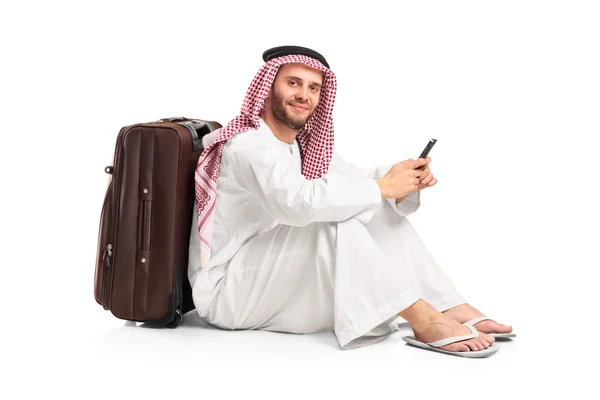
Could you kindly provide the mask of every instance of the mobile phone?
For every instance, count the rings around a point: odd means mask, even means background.
[[[419,157],[420,158],[426,158],[433,147],[437,141],[438,140],[434,138],[430,140],[424,149]]]

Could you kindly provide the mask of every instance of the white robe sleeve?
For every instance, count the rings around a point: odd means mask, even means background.
[[[386,175],[393,165],[394,164],[380,166],[369,169],[360,168],[342,159],[340,155],[334,151],[330,165],[329,171],[343,174],[347,174],[358,177],[367,178],[381,178]],[[420,191],[417,191],[410,194],[400,203],[396,205],[396,199],[386,199],[393,207],[398,214],[402,216],[407,216],[417,211],[420,205]]]
[[[239,186],[254,196],[261,205],[278,223],[294,226],[304,226],[314,222],[326,222],[343,221],[353,216],[365,223],[371,218],[376,208],[382,201],[379,186],[374,179],[330,172],[318,179],[308,180],[299,171],[294,168],[292,155],[270,140],[261,140],[260,146],[242,150],[231,148],[227,155],[226,162],[231,178]]]

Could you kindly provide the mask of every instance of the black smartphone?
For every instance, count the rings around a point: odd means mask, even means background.
[[[431,139],[426,146],[419,157],[420,158],[426,158],[428,155],[430,151],[437,141],[437,139],[433,138],[435,139]]]

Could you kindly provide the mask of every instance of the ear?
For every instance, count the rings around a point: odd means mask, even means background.
[[[272,90],[268,92],[266,97],[265,99],[264,106],[262,111],[264,114],[265,110],[270,110],[271,108],[271,96]]]

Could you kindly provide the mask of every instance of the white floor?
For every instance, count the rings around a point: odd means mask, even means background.
[[[340,350],[333,333],[302,335],[256,331],[223,331],[206,324],[192,311],[184,316],[184,323],[176,329],[157,329],[119,320],[99,307],[89,307],[87,314],[43,316],[36,322],[32,314],[25,315],[27,322],[13,321],[3,327],[16,337],[5,343],[3,354],[5,389],[15,394],[7,398],[38,398],[54,397],[89,399],[154,398],[226,398],[243,397],[276,399],[333,398],[446,398],[467,399],[482,396],[488,398],[537,398],[552,394],[554,398],[591,398],[590,381],[576,378],[581,373],[589,378],[597,359],[591,358],[590,370],[582,369],[583,357],[570,359],[569,355],[586,352],[583,343],[567,346],[556,329],[541,330],[544,321],[531,320],[518,325],[518,337],[511,341],[497,343],[501,350],[487,359],[466,359],[422,350],[406,345],[401,336],[412,333],[408,326],[380,343],[355,350]]]

